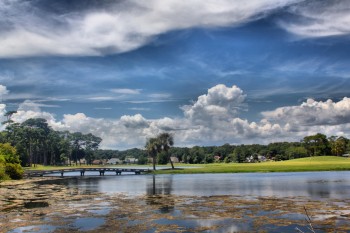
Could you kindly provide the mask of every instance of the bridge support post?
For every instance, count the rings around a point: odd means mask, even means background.
[[[105,171],[103,170],[100,171],[100,176],[104,176]]]
[[[63,177],[64,173],[65,172],[61,171],[61,177]]]
[[[81,176],[84,176],[85,174],[85,170],[81,170],[83,171],[80,171]]]

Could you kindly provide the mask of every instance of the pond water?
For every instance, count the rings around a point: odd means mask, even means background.
[[[348,198],[350,194],[350,172],[346,171],[339,172],[311,172],[289,173],[254,173],[220,174],[206,174],[162,175],[129,175],[115,176],[73,177],[54,181],[58,183],[73,187],[77,187],[81,190],[87,192],[120,193],[128,195],[141,195],[146,194],[150,195],[159,194],[167,194],[197,196],[230,195],[267,197],[265,196],[288,197],[302,196],[314,199],[329,198]]]
[[[12,228],[9,232],[66,232],[71,231],[78,232],[142,232],[146,233],[161,232],[299,232],[310,232],[305,210],[309,211],[315,232],[350,232],[350,171],[341,172],[311,172],[289,173],[256,173],[220,174],[150,175],[125,175],[89,176],[81,177],[77,174],[69,174],[77,176],[39,182],[44,185],[58,184],[71,190],[75,190],[72,195],[77,195],[74,201],[63,201],[53,206],[47,207],[46,218],[42,218],[40,211],[36,220],[17,228]],[[18,222],[23,221],[18,216]]]

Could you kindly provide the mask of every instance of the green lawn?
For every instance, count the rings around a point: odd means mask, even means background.
[[[174,174],[181,174],[204,173],[232,173],[255,172],[289,172],[312,171],[331,171],[350,170],[350,158],[346,158],[330,156],[322,156],[318,157],[313,157],[276,162],[250,163],[228,163],[230,164],[222,163],[207,164],[197,168],[188,168],[181,170],[159,170],[155,173],[160,174],[165,174],[169,173]]]
[[[184,169],[174,170],[157,170],[156,174],[183,174],[206,173],[232,173],[255,172],[289,172],[312,171],[333,171],[350,170],[350,158],[337,157],[333,156],[321,156],[317,157],[313,157],[276,162],[250,163],[228,163],[200,164],[175,164],[175,168],[180,166]],[[68,169],[80,168],[105,167],[136,167],[153,169],[151,165],[104,165],[106,166],[99,165],[89,166],[85,165],[81,166],[46,166],[38,165],[37,167],[25,168],[27,170],[45,170]],[[160,169],[170,168],[170,164],[168,165],[162,165],[156,167]]]

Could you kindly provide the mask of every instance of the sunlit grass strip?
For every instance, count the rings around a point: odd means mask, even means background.
[[[181,170],[157,170],[156,173],[159,174],[183,174],[206,173],[233,173],[256,172],[291,172],[314,171],[335,171],[350,170],[350,158],[345,158],[330,156],[322,156],[320,157],[315,157],[298,159],[286,161],[274,162],[252,163],[232,163],[228,164],[224,163],[206,164],[201,167],[197,168],[188,168]]]
[[[256,172],[290,172],[313,171],[335,171],[350,170],[350,158],[346,158],[330,156],[321,156],[317,157],[311,157],[286,161],[274,162],[250,163],[228,163],[200,164],[175,164],[175,168],[180,166],[184,169],[176,170],[161,170],[165,168],[170,168],[170,165],[165,165],[157,166],[158,170],[155,172],[158,174],[184,174],[207,173],[233,173]],[[129,165],[81,165],[75,166],[50,166],[36,165],[38,166],[24,169],[28,170],[55,170],[64,169],[87,168],[117,167],[130,167],[151,168],[150,165],[140,165],[133,164]]]

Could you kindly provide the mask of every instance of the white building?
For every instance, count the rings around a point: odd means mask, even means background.
[[[118,164],[122,164],[122,161],[120,159],[116,158],[112,158],[108,160],[107,163],[107,164],[114,165]]]

